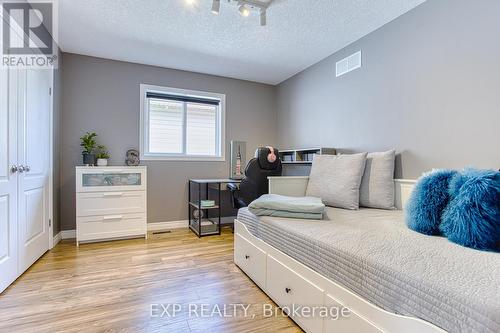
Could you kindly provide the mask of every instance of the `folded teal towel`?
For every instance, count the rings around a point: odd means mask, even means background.
[[[250,203],[248,208],[250,212],[258,216],[270,216],[305,219],[322,219],[325,207],[320,198],[312,197],[292,197],[273,194],[266,194]]]

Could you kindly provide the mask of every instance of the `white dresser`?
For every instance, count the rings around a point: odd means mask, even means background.
[[[147,167],[143,166],[137,167],[109,167],[76,167],[76,228],[77,246],[82,242],[87,242],[120,238],[141,237],[147,237]]]

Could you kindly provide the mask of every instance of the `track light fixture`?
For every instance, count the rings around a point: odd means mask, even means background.
[[[212,5],[211,12],[214,14],[218,15],[220,11],[220,0],[213,0]]]
[[[239,12],[242,17],[248,17],[252,11],[258,11],[259,15],[260,23],[261,26],[265,26],[267,23],[267,9],[272,1],[254,0],[227,0],[228,3],[237,3]],[[221,0],[212,0],[212,4],[211,11],[214,14],[218,15],[220,12],[220,4]]]
[[[265,26],[267,24],[267,20],[266,9],[260,9],[260,24],[261,26]]]

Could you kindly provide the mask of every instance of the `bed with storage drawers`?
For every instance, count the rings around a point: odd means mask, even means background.
[[[235,263],[263,290],[281,307],[293,308],[292,304],[300,306],[329,306],[346,307],[350,309],[350,316],[335,320],[318,316],[311,317],[291,314],[291,318],[307,332],[500,332],[500,266],[498,254],[473,250],[455,245],[444,238],[423,236],[406,228],[401,210],[361,209],[357,211],[328,208],[326,220],[317,221],[255,216],[246,209],[241,209],[235,222]],[[300,195],[305,179],[281,177],[278,181],[284,184],[271,184],[270,191],[275,193]],[[401,207],[411,191],[412,184],[408,181],[396,181],[397,206]]]

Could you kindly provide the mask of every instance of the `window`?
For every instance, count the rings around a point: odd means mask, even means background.
[[[187,160],[224,161],[225,133],[224,123],[225,115],[225,95],[212,93],[154,86],[146,85],[141,85],[141,158],[145,160]]]

